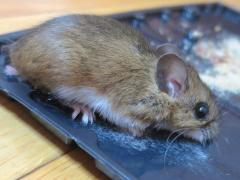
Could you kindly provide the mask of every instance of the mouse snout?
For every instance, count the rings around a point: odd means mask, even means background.
[[[190,130],[185,133],[184,134],[185,137],[190,138],[197,141],[201,143],[204,142],[205,136],[203,130],[204,129],[198,129],[194,130]]]
[[[210,141],[217,136],[218,132],[218,125],[214,120],[213,122],[208,125],[209,126],[201,127],[194,129],[186,131],[183,135],[188,138],[192,139],[199,142],[203,144],[208,141]]]

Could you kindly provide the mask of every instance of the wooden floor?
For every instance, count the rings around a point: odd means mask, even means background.
[[[61,141],[49,132],[40,124],[22,107],[18,104],[10,100],[0,93],[0,179],[81,179],[85,180],[92,179],[108,179],[105,175],[95,168],[94,160],[84,152],[78,148],[64,145]],[[0,33],[4,33],[30,27],[47,19],[61,14],[72,13],[86,13],[105,14],[163,6],[167,6],[190,3],[211,2],[207,0],[170,0],[166,1],[160,0],[109,0],[93,0],[89,1],[83,0],[20,0],[0,0]],[[224,0],[227,4],[235,8],[240,8],[240,0]]]

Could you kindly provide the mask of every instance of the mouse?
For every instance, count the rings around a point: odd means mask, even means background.
[[[103,16],[72,14],[53,18],[33,28],[29,32],[7,47],[11,63],[5,67],[5,74],[10,75],[18,75],[24,78],[34,87],[46,90],[52,93],[59,101],[73,110],[71,119],[76,119],[81,112],[83,124],[90,124],[96,120],[94,113],[99,113],[102,117],[122,130],[138,137],[144,136],[149,128],[156,130],[166,130],[179,133],[186,137],[202,143],[217,137],[219,130],[218,116],[219,112],[214,96],[210,89],[203,83],[194,67],[185,61],[178,49],[172,44],[164,44],[154,48],[150,46],[148,42],[141,33],[129,26],[111,18]]]

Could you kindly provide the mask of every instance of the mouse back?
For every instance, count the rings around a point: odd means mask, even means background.
[[[154,56],[147,42],[137,31],[110,18],[87,15],[68,15],[50,20],[34,28],[32,32],[17,41],[12,48],[10,55],[12,65],[17,68],[24,77],[32,82],[37,86],[41,86],[51,90],[55,89],[58,85],[77,86],[78,84],[89,87],[95,86],[99,91],[104,92],[109,89],[109,83],[113,86],[115,82],[118,82],[125,78],[131,77],[134,72],[147,70],[144,66],[149,66],[147,60],[152,59]],[[139,81],[141,78],[141,73],[139,73]],[[45,77],[49,77],[47,81]]]

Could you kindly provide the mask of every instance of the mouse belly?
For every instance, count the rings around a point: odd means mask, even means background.
[[[111,104],[108,99],[108,98],[103,95],[100,95],[97,91],[92,88],[84,87],[70,87],[63,86],[56,88],[53,92],[56,96],[58,98],[64,100],[62,101],[70,102],[70,107],[72,106],[71,104],[76,104],[83,107],[87,107],[92,113],[97,112],[108,121],[116,125],[122,129],[128,131],[135,136],[141,136],[147,127],[148,125],[138,122],[138,121],[125,116],[118,112],[114,111]],[[75,112],[76,109],[76,114],[78,110],[77,108],[73,111]]]

